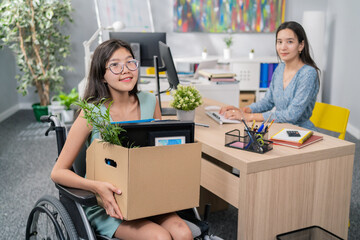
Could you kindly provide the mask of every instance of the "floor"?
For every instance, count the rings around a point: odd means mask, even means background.
[[[0,123],[0,204],[0,239],[24,239],[27,218],[33,206],[38,199],[45,194],[50,195],[57,196],[57,192],[49,176],[52,167],[57,155],[55,134],[51,133],[47,138],[44,134],[49,125],[36,122],[32,112],[28,110],[21,110]],[[356,143],[356,150],[353,179],[350,216],[349,240],[355,240],[360,239],[360,171],[359,167],[360,155],[360,141],[348,134],[346,140]],[[227,240],[232,240],[237,238],[237,209],[230,205],[226,210],[211,213],[209,217],[210,227],[210,232],[217,236]]]

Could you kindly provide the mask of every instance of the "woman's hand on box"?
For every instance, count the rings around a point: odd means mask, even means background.
[[[97,192],[100,196],[103,203],[103,206],[109,216],[123,220],[123,217],[120,209],[114,197],[114,193],[119,195],[122,193],[120,189],[115,188],[112,184],[105,182],[98,182]]]

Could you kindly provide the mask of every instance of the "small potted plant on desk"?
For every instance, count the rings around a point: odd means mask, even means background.
[[[195,109],[203,103],[202,98],[202,97],[199,92],[195,87],[190,85],[188,86],[184,86],[179,84],[176,90],[172,93],[173,99],[170,103],[170,107],[171,106],[178,110],[177,111],[177,117],[179,120],[190,121],[194,121],[195,115]]]
[[[76,88],[73,88],[70,92],[69,94],[62,92],[58,95],[58,97],[60,100],[60,104],[66,108],[62,111],[62,117],[64,122],[67,123],[72,122],[74,117],[74,113],[75,109],[72,107],[74,106],[73,104],[79,100],[79,93],[78,93]]]
[[[224,59],[230,59],[231,57],[231,51],[230,47],[232,46],[233,42],[232,36],[230,34],[229,36],[224,38],[224,41],[226,45],[226,48],[224,48]]]

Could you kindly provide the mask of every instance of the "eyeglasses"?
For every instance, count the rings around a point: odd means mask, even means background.
[[[135,59],[134,59],[127,61],[125,64],[123,64],[119,62],[115,63],[111,63],[106,69],[109,69],[112,73],[116,75],[121,74],[124,68],[124,65],[131,71],[133,71],[137,70],[139,66],[139,62]]]

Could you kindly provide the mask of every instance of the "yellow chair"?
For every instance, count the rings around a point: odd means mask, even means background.
[[[316,102],[313,111],[310,121],[318,128],[319,128],[339,133],[338,138],[343,140],[345,139],[346,129],[350,112],[348,109],[320,102]]]

